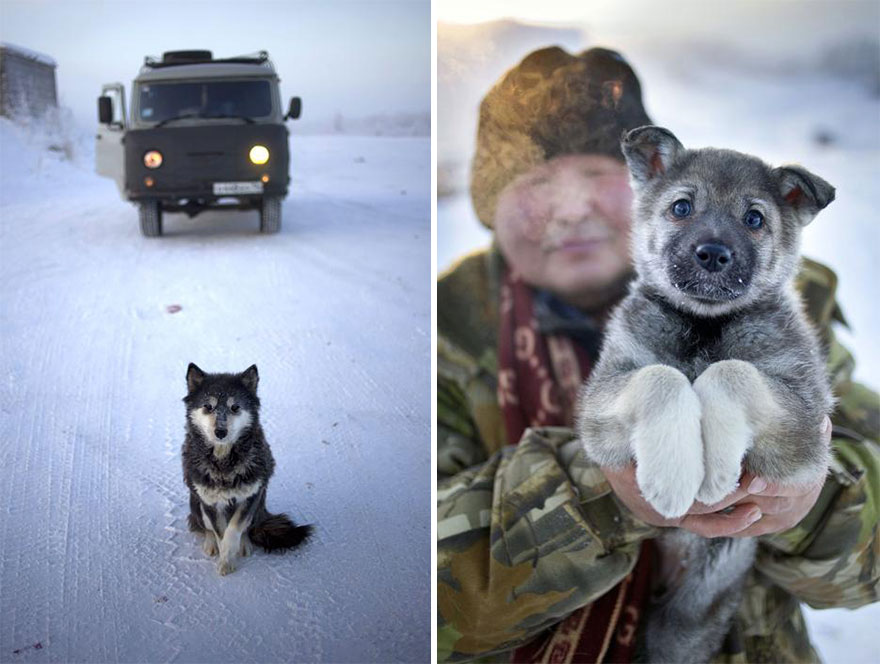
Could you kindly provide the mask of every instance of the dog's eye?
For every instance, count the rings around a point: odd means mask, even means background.
[[[674,216],[679,218],[683,218],[688,216],[691,212],[691,205],[689,201],[685,199],[680,199],[673,204],[671,209]]]
[[[230,407],[232,408],[230,409],[232,413],[237,413],[240,411],[240,407],[236,404]]]
[[[213,409],[213,408],[210,404],[206,404],[203,408],[206,413],[211,413]]]
[[[761,228],[763,224],[764,218],[762,214],[757,210],[752,210],[748,211],[744,219],[745,224],[750,228],[755,229]]]

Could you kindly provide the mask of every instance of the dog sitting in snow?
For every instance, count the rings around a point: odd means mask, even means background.
[[[187,411],[186,436],[182,451],[184,480],[190,492],[190,514],[188,518],[190,530],[204,535],[203,551],[211,557],[219,554],[218,571],[222,575],[234,572],[236,557],[251,555],[253,543],[269,551],[283,551],[297,546],[311,533],[311,526],[297,526],[284,514],[273,515],[266,510],[266,490],[276,464],[259,422],[258,375],[257,367],[253,365],[240,374],[207,374],[191,362],[186,375],[188,393],[184,399]]]

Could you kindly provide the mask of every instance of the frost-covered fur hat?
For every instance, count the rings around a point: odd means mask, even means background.
[[[604,48],[593,48],[574,56],[558,47],[549,47],[533,52],[505,74],[481,102],[476,151],[472,163],[471,194],[477,217],[488,227],[492,228],[498,196],[507,184],[536,165],[562,154],[601,154],[624,160],[619,146],[622,131],[652,123],[642,105],[640,84],[633,70],[620,54]]]

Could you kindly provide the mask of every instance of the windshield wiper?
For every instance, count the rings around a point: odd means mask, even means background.
[[[156,124],[153,128],[157,128],[162,126],[168,123],[176,120],[192,118],[196,118],[203,117],[200,113],[195,113],[191,112],[168,118]]]
[[[219,118],[232,118],[239,119],[243,120],[249,124],[254,124],[254,120],[248,116],[235,114],[218,114],[214,115],[204,115],[200,117],[212,119]]]

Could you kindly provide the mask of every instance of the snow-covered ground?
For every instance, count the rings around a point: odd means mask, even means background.
[[[76,135],[60,152],[44,149],[53,141],[0,120],[0,377],[0,661],[123,662],[427,661],[430,656],[430,140],[421,138],[291,137],[292,190],[283,207],[284,227],[278,236],[260,236],[256,212],[207,213],[191,220],[182,215],[166,216],[166,238],[146,239],[139,234],[135,207],[120,200],[113,182],[94,176],[87,137]],[[234,574],[222,578],[186,527],[187,497],[180,469],[186,366],[191,360],[207,371],[242,370],[252,363],[259,365],[262,420],[278,466],[268,489],[268,507],[316,527],[312,541],[292,554],[248,557]]]

